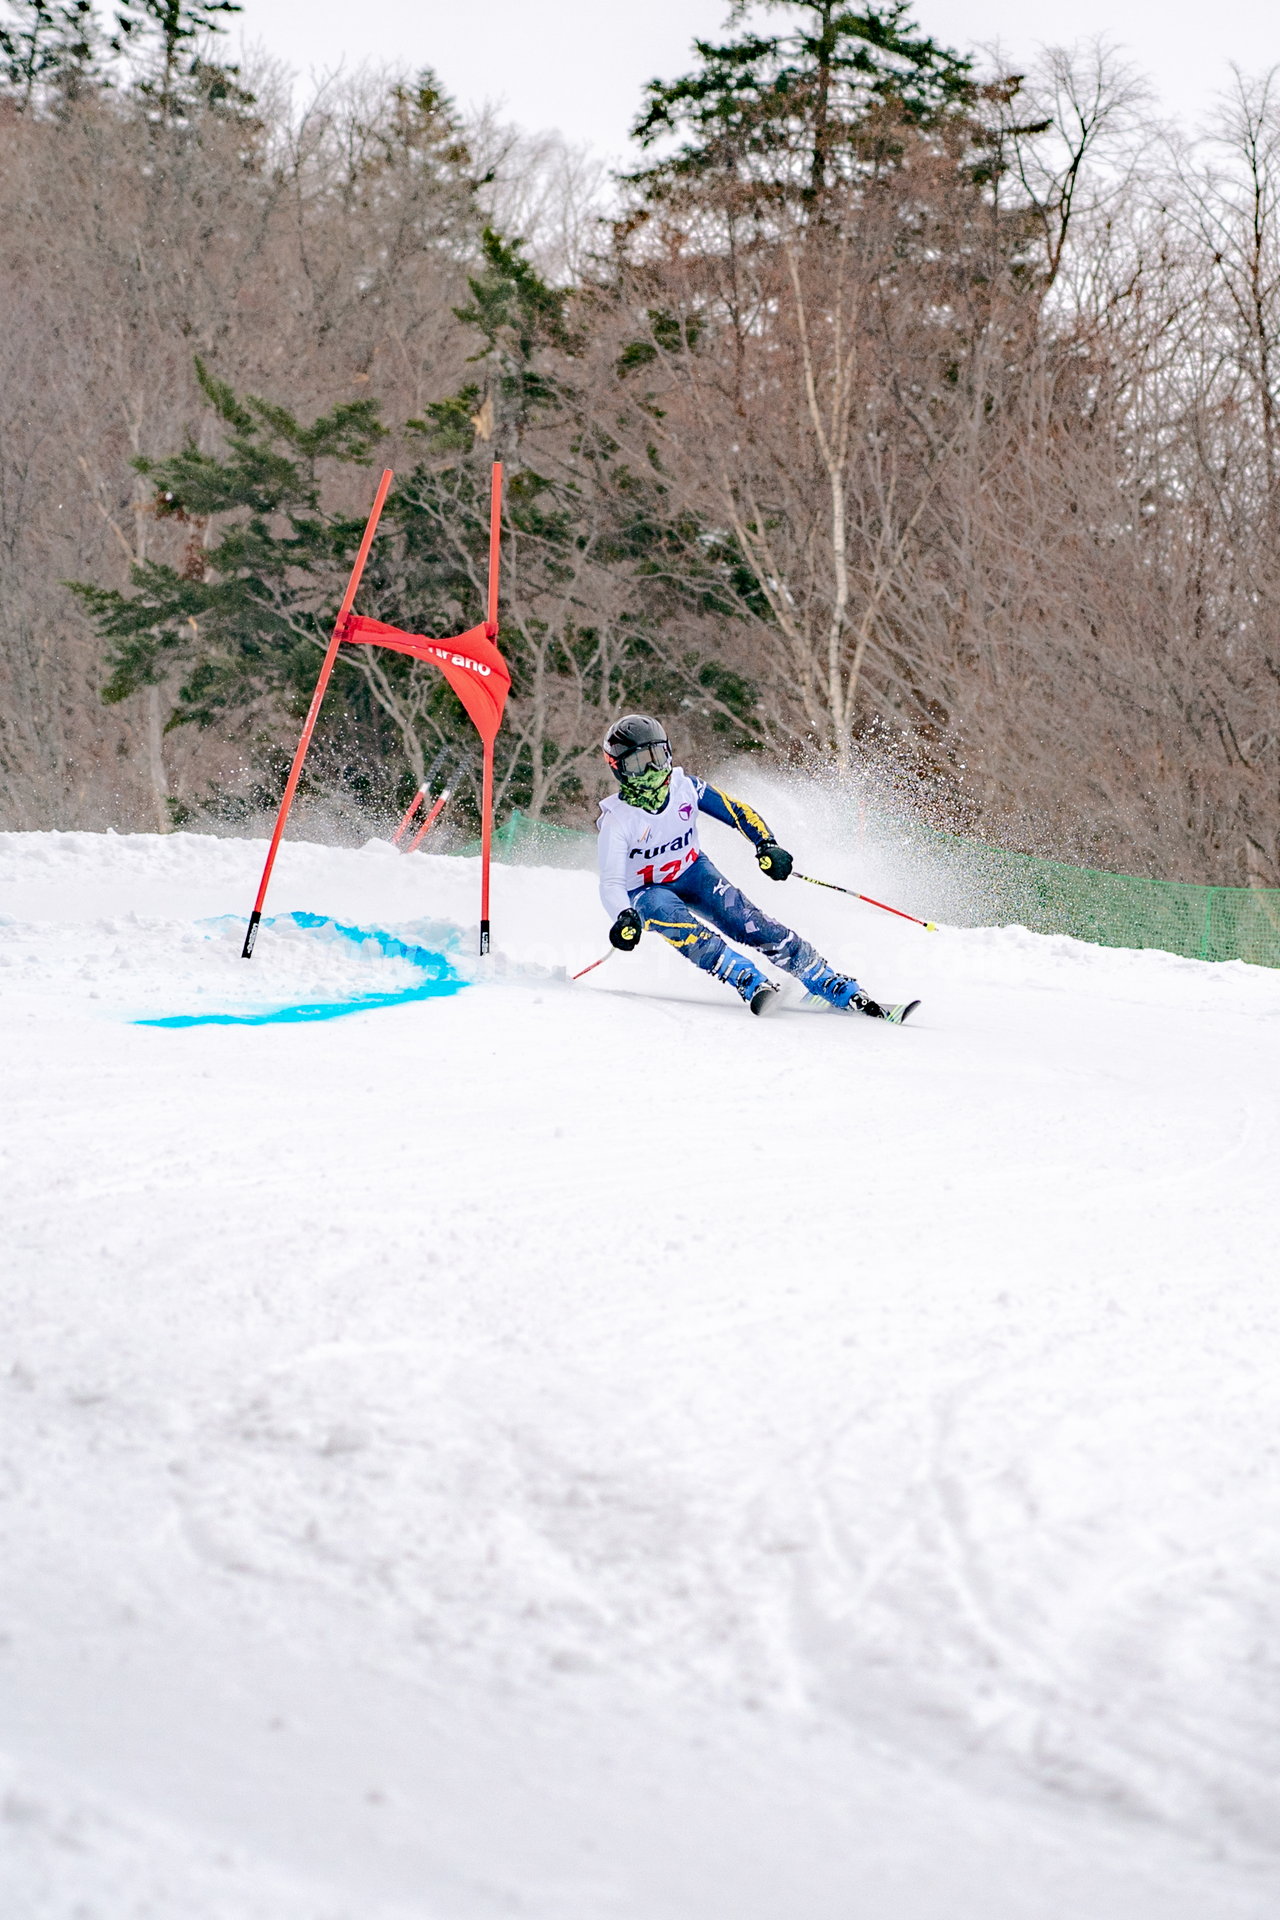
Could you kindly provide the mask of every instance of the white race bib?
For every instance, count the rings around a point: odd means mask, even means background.
[[[666,806],[657,814],[627,804],[618,794],[602,800],[599,823],[599,868],[601,897],[607,911],[615,915],[628,905],[628,895],[644,887],[672,884],[698,857],[700,851],[697,823],[700,786],[680,768],[674,768]]]

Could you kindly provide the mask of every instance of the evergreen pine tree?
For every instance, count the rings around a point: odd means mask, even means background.
[[[151,104],[161,125],[168,127],[186,114],[198,98],[230,99],[248,105],[250,100],[234,84],[236,69],[208,63],[201,58],[200,43],[206,36],[225,32],[225,17],[243,12],[242,0],[123,0],[116,10],[116,31],[111,44],[114,50],[141,62],[143,70],[138,89]]]
[[[100,36],[91,0],[7,0],[7,19],[0,21],[0,83],[21,112],[30,110],[39,93],[49,89],[65,99],[79,94],[96,78]]]
[[[705,650],[671,645],[672,628],[688,633],[701,616],[737,612],[743,581],[725,544],[673,507],[658,473],[628,468],[608,430],[582,354],[588,343],[572,322],[570,293],[547,283],[515,242],[487,229],[482,236],[483,264],[469,279],[470,301],[456,313],[482,337],[474,360],[486,373],[411,423],[428,450],[394,495],[390,510],[404,534],[402,595],[447,631],[483,598],[490,462],[497,456],[507,467],[503,645],[516,676],[502,751],[500,795],[537,815],[561,810],[590,793],[599,772],[599,742],[608,718],[624,703],[676,709],[743,744],[755,742],[754,689]]]
[[[720,43],[696,39],[699,68],[672,82],[652,81],[633,135],[648,149],[674,135],[682,143],[630,177],[648,196],[711,186],[717,175],[736,179],[762,197],[819,198],[859,160],[859,135],[876,118],[916,126],[932,125],[973,100],[972,62],[944,48],[912,25],[908,0],[856,9],[836,0],[762,0],[767,10],[787,15],[785,30],[773,34],[749,31]],[[732,27],[757,9],[752,0],[734,0],[727,23]]]
[[[680,708],[741,740],[752,735],[752,688],[704,654],[676,655],[663,630],[672,613],[726,612],[734,594],[725,553],[672,511],[655,476],[627,475],[571,376],[575,338],[567,319],[568,295],[543,281],[518,245],[489,230],[461,317],[479,333],[482,375],[408,424],[422,453],[391,494],[362,586],[361,610],[410,630],[444,637],[474,624],[485,608],[490,472],[495,453],[507,462],[501,639],[516,683],[498,748],[498,804],[551,815],[589,795],[599,775],[599,743],[608,717],[626,701]],[[281,406],[237,395],[196,363],[203,392],[223,424],[226,452],[205,454],[192,442],[170,459],[134,461],[153,487],[156,518],[193,528],[187,556],[176,564],[151,561],[133,568],[130,592],[74,583],[108,648],[108,703],[180,676],[168,723],[273,733],[305,709],[361,522],[322,505],[324,464],[367,464],[382,430],[374,401],[343,404],[306,426]],[[429,667],[372,648],[343,650],[322,730],[331,747],[340,741],[351,785],[403,805],[442,748],[479,778],[474,734],[445,681]]]
[[[847,759],[858,731],[883,720],[935,738],[946,713],[913,666],[908,568],[925,573],[927,552],[954,536],[941,507],[953,452],[972,420],[988,420],[992,372],[1009,358],[1009,341],[1037,321],[1026,209],[1004,206],[996,192],[1003,152],[988,123],[1008,116],[1007,101],[973,80],[970,63],[918,31],[905,0],[856,8],[836,0],[759,0],[780,31],[748,29],[749,0],[734,0],[724,42],[699,41],[697,70],[672,82],[653,82],[635,135],[657,158],[631,176],[632,209],[617,228],[616,283],[638,329],[617,363],[652,418],[659,455],[699,517],[729,528],[763,605],[753,654],[771,685],[771,725]]]
[[[343,558],[358,541],[362,522],[320,509],[322,462],[366,464],[383,431],[373,401],[348,402],[305,425],[286,409],[252,397],[242,401],[197,360],[197,376],[210,405],[223,422],[228,451],[220,456],[203,453],[193,441],[169,460],[138,458],[132,464],[154,485],[153,510],[157,518],[202,528],[220,519],[220,538],[206,550],[199,541],[180,566],[148,561],[132,569],[133,594],[71,582],[111,646],[106,702],[116,702],[180,669],[187,671],[168,724],[206,723],[256,705],[288,707],[309,692]]]

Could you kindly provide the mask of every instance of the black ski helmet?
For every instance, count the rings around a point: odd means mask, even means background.
[[[649,768],[669,769],[672,765],[672,752],[665,730],[659,721],[649,716],[630,714],[621,718],[610,727],[603,743],[604,755],[609,765],[620,780],[639,774]]]

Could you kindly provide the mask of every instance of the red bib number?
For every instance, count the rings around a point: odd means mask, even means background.
[[[637,878],[646,889],[656,884],[663,885],[671,885],[686,867],[691,866],[698,856],[698,849],[690,848],[682,857],[665,863],[659,867],[652,864],[639,869]]]

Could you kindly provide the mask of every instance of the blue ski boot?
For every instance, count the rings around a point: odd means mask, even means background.
[[[882,1004],[870,997],[854,978],[839,975],[816,954],[814,960],[799,977],[806,988],[811,994],[837,1009],[855,1011],[871,1018],[882,1019],[893,1024],[902,1024],[918,1006],[920,1001],[896,1004]]]
[[[856,979],[838,974],[821,956],[814,954],[811,962],[797,976],[807,991],[816,998],[839,1010],[846,1010],[860,999],[867,1000]]]
[[[755,1015],[764,1015],[775,1003],[778,989],[752,962],[728,948],[715,970],[717,976],[733,987]]]

